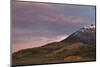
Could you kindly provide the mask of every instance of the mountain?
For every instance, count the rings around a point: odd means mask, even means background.
[[[85,27],[81,28],[77,31],[73,33],[63,40],[59,42],[55,42],[47,44],[43,46],[35,48],[30,48],[21,50],[17,52],[13,53],[12,57],[12,61],[13,65],[26,65],[33,64],[31,65],[39,64],[54,63],[70,62],[85,61],[95,61],[96,59],[96,31],[95,27]]]
[[[81,29],[72,34],[67,38],[62,41],[65,42],[80,42],[87,43],[90,44],[88,43],[93,44],[94,43],[95,45],[96,39],[95,35],[96,35],[94,26],[93,28],[89,27],[91,28],[79,28]]]

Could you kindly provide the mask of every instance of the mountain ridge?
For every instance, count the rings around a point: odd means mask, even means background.
[[[81,28],[77,31],[73,33],[66,38],[61,41],[57,42],[50,43],[40,47],[34,48],[30,48],[21,50],[17,52],[13,53],[13,58],[12,56],[13,60],[12,58],[13,61],[13,65],[20,65],[35,64],[53,63],[63,62],[67,62],[82,61],[90,61],[88,60],[92,61],[96,59],[96,55],[95,57],[96,53],[96,34],[95,30],[96,31],[95,27],[84,27],[82,28]],[[42,62],[43,61],[45,62]]]

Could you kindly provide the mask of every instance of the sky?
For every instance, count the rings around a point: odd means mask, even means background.
[[[93,6],[89,6],[75,5],[61,4],[47,3],[31,2],[22,2],[14,1],[16,2],[12,2],[11,9],[11,36],[12,48],[12,52],[14,52],[18,51],[22,49],[31,48],[39,47],[44,45],[48,43],[59,41],[60,41],[66,38],[72,33],[78,30],[82,27],[84,26],[88,26],[92,24],[95,24],[95,7]]]

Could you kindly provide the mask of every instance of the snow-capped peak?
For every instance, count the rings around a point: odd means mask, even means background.
[[[94,32],[95,31],[95,27],[92,23],[90,26],[85,26],[79,29],[81,30],[78,31],[85,32],[91,32],[89,31]]]
[[[86,29],[95,28],[95,25],[91,24],[90,26],[85,26],[82,28]]]

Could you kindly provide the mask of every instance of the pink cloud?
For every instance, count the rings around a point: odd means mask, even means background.
[[[40,20],[46,21],[49,22],[47,21],[54,22],[58,22],[71,23],[80,23],[85,19],[81,17],[70,16],[66,16],[62,14],[51,14],[49,15],[40,15],[38,16]]]
[[[80,23],[84,21],[84,18],[82,17],[72,16],[67,17],[63,18],[65,19],[64,22],[65,22],[68,23],[66,22],[73,23]]]
[[[71,23],[80,23],[85,20],[83,19],[85,18],[73,16],[65,16],[64,14],[60,14],[49,12],[48,14],[50,15],[45,15],[45,12],[44,14],[38,13],[37,15],[36,11],[39,11],[42,7],[42,11],[44,7],[45,9],[49,8],[52,8],[57,7],[53,4],[42,3],[38,3],[24,2],[14,2],[15,7],[19,7],[26,8],[26,6],[29,10],[29,8],[32,9],[40,9],[38,10],[33,10],[36,12],[30,12],[22,14],[16,13],[14,18],[17,18],[15,20],[29,21],[30,21],[35,18],[32,17],[34,17],[41,20],[42,21],[44,21],[49,22],[47,21],[52,22],[58,22]]]
[[[17,2],[14,2],[11,4],[16,6],[14,7],[20,7],[27,8],[25,7],[32,8],[34,7],[39,8],[55,8],[55,4],[51,4],[43,3],[36,3],[32,2],[34,3],[30,2],[21,2],[15,1]]]
[[[27,21],[32,20],[32,16],[34,15],[30,14],[26,14],[28,13],[24,14],[15,14],[14,19],[17,20]]]

